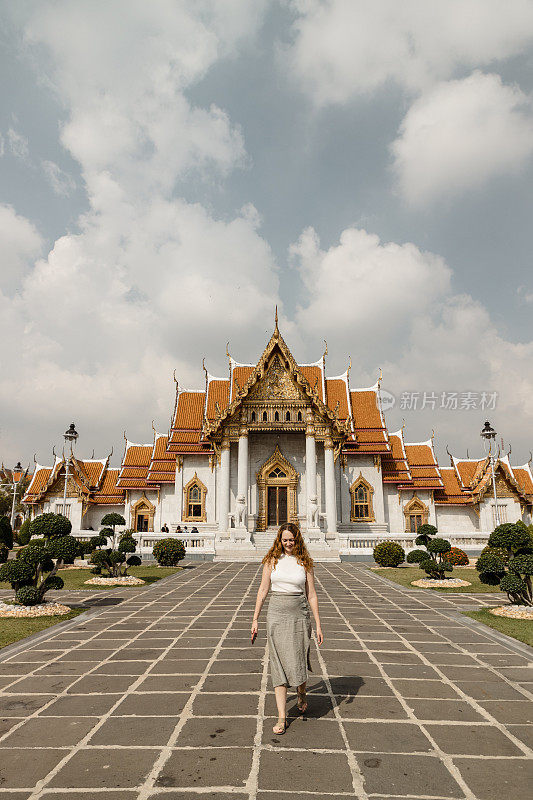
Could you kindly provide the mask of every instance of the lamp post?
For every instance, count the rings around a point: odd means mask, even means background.
[[[63,501],[63,516],[67,518],[66,509],[67,483],[68,483],[69,467],[70,459],[73,454],[73,446],[79,435],[75,429],[75,424],[71,423],[68,430],[63,435],[66,443],[70,445],[70,454],[65,461],[65,479]]]
[[[496,488],[494,466],[495,459],[492,450],[492,444],[496,437],[496,431],[492,427],[487,420],[480,434],[484,441],[485,449],[488,454],[491,471],[493,492],[495,509],[495,516],[496,526],[498,526],[500,521],[498,508]]]
[[[19,482],[22,478],[23,473],[23,469],[19,461],[14,468],[12,472],[13,492],[13,497],[11,515],[11,528],[14,529],[15,512],[17,491]],[[15,476],[18,472],[19,476],[17,481]]]

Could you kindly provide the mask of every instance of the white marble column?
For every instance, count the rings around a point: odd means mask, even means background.
[[[317,530],[319,527],[317,497],[316,447],[315,431],[313,415],[310,408],[307,412],[306,439],[306,476],[307,498],[307,527],[308,531]]]
[[[325,470],[326,517],[327,521],[327,533],[337,533],[337,519],[336,496],[334,457],[334,446],[330,435],[328,434],[324,442]]]
[[[228,531],[229,500],[230,484],[230,440],[224,439],[221,445],[221,454],[219,494],[219,533],[225,533]]]
[[[238,460],[237,493],[236,527],[246,528],[246,520],[248,509],[248,431],[245,425],[241,424],[238,443]]]

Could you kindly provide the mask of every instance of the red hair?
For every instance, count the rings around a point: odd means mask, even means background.
[[[310,556],[298,525],[293,523],[283,523],[280,527],[272,545],[269,551],[263,558],[261,564],[269,563],[274,569],[284,550],[282,540],[282,534],[286,531],[294,535],[294,545],[292,553],[300,564],[308,571],[312,569],[314,564],[313,560]]]

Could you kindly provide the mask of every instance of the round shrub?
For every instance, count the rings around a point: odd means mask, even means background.
[[[451,547],[451,549],[444,554],[443,558],[450,564],[454,566],[461,566],[469,564],[469,560],[468,556],[464,551],[459,548],[455,547]]]
[[[135,552],[136,548],[136,543],[134,539],[131,535],[122,536],[119,543],[118,548],[119,553],[131,553]]]
[[[126,561],[128,567],[139,566],[141,566],[142,562],[140,557],[135,555],[131,555],[133,556],[128,557]]]
[[[113,539],[114,533],[112,528],[108,527],[103,527],[99,533],[99,538],[103,540],[104,540],[104,545],[106,544],[108,539]]]
[[[17,590],[15,596],[15,600],[18,604],[26,606],[34,606],[41,602],[41,596],[39,591],[36,587],[28,585],[24,585]]]
[[[30,542],[30,544],[21,550],[18,555],[18,560],[29,565],[34,571],[39,567],[42,572],[47,572],[53,569],[54,563],[49,551],[44,546],[39,543]]]
[[[0,544],[0,564],[5,563],[8,559],[9,553],[9,549],[5,544],[1,543]]]
[[[476,563],[476,568],[479,573],[480,571],[480,580],[484,582],[481,577],[481,574],[491,573],[495,575],[502,576],[505,574],[505,562],[496,554],[487,552],[479,556]]]
[[[21,527],[18,532],[17,539],[19,544],[24,546],[28,544],[30,540],[31,536],[31,529],[30,531],[31,521],[28,519],[23,522]]]
[[[443,555],[451,550],[451,545],[449,541],[442,538],[437,537],[437,538],[430,540],[427,545],[428,552],[435,554]]]
[[[74,560],[80,554],[80,544],[75,537],[69,536],[64,536],[51,540],[47,548],[53,558],[60,559],[66,564],[73,564]]]
[[[0,566],[0,581],[9,582],[11,586],[15,591],[21,586],[30,584],[33,580],[34,570],[30,564],[15,560],[10,560]]]
[[[423,560],[427,558],[427,551],[420,549],[415,549],[408,553],[406,557],[407,563],[419,563]]]
[[[119,524],[119,526],[127,524],[125,518],[121,515],[115,512],[112,512],[105,515],[101,520],[101,524],[105,526],[109,526],[113,528]]]
[[[90,570],[91,574],[97,575],[101,575],[102,570],[100,566],[95,566],[97,567],[94,567]]]
[[[399,543],[392,541],[380,542],[373,550],[373,556],[376,563],[384,567],[396,567],[405,560],[405,551]]]
[[[520,594],[525,591],[527,591],[527,587],[524,581],[516,574],[509,573],[501,578],[500,585],[501,589],[509,594]]]
[[[48,513],[37,516],[31,523],[30,528],[31,536],[43,537],[47,539],[51,539],[69,535],[72,529],[72,524],[67,518],[59,514]]]
[[[511,559],[508,564],[509,571],[515,574],[525,575],[529,576],[533,575],[533,555],[529,554],[520,554]]]
[[[421,569],[423,569],[430,578],[437,579],[444,579],[444,572],[451,572],[454,568],[445,562],[437,563],[433,558],[426,558],[425,560],[421,561],[419,565]]]
[[[46,578],[41,587],[41,594],[44,595],[44,592],[52,589],[55,590],[61,590],[64,586],[64,582],[62,578],[58,575],[54,575]]]
[[[0,544],[5,544],[9,549],[13,549],[13,534],[11,525],[9,517],[3,515],[0,519]]]
[[[488,545],[481,551],[480,557],[486,554],[494,555],[498,557],[505,563],[507,563],[509,559],[509,553],[507,549],[498,547],[492,547]]]
[[[531,542],[529,533],[527,529],[513,523],[503,523],[495,528],[495,530],[489,535],[488,544],[491,547],[498,547],[513,551],[519,548],[525,547],[529,547]]]
[[[488,585],[497,586],[500,582],[501,575],[493,572],[480,572],[479,575],[480,582],[484,584]]]
[[[184,544],[182,540],[171,538],[167,538],[159,541],[153,546],[153,554],[160,566],[175,566],[184,558],[186,553]]]

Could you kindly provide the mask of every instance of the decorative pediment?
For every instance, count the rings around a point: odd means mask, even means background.
[[[301,400],[306,399],[305,391],[299,386],[291,376],[287,368],[283,363],[278,353],[276,353],[269,363],[267,370],[264,376],[258,380],[251,390],[248,395],[248,400],[270,400],[274,401],[293,400]]]

